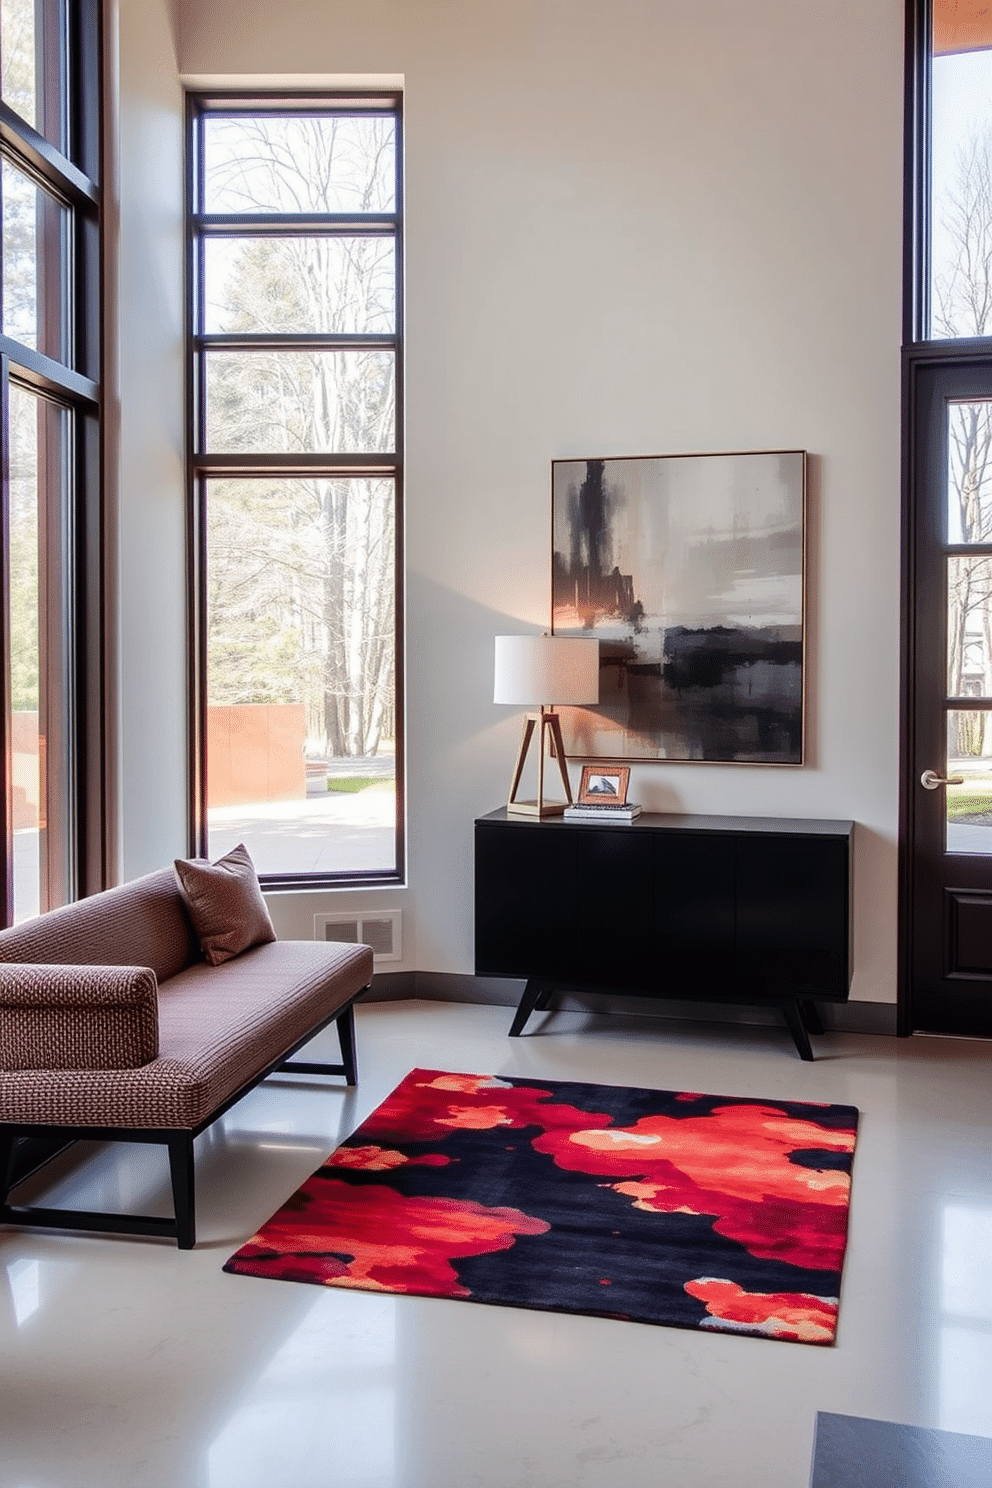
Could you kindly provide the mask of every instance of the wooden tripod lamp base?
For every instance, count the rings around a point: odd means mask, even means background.
[[[554,709],[555,705],[581,706],[599,701],[599,649],[597,640],[584,638],[544,636],[496,636],[494,702],[540,709],[525,715],[522,739],[511,782],[506,812],[511,815],[539,818],[560,815],[573,800],[568,774],[560,720]],[[528,751],[537,732],[537,800],[520,801],[517,797]],[[556,762],[565,798],[563,802],[545,800],[545,767],[549,757]]]
[[[513,773],[507,805],[508,814],[541,818],[561,814],[573,800],[567,769],[560,720],[553,710],[542,707],[540,712],[525,715],[521,743]],[[538,733],[537,784],[537,800],[520,801],[517,796],[527,757],[535,732]],[[549,756],[556,761],[565,797],[564,801],[547,801],[544,796],[545,780],[545,766]]]

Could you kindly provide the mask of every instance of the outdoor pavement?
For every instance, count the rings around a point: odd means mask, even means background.
[[[353,793],[325,792],[303,800],[211,809],[208,814],[209,856],[213,860],[243,842],[260,873],[332,873],[350,870],[391,872],[395,867],[395,791],[391,779]],[[366,773],[352,766],[340,772],[340,776]],[[387,761],[391,775],[393,761]]]
[[[394,760],[388,756],[380,759],[333,761],[327,773],[338,778],[375,774],[381,782],[354,793],[326,791],[303,800],[214,808],[208,814],[209,854],[212,861],[244,842],[259,873],[329,874],[351,870],[391,872],[395,867],[395,791],[393,783]],[[38,830],[27,828],[14,832],[15,923],[19,923],[39,913]]]
[[[391,754],[369,757],[345,758],[335,758],[326,762],[326,770],[328,778],[372,777],[379,779],[393,779],[395,771],[395,757]]]
[[[992,820],[980,824],[953,821],[948,823],[947,832],[947,851],[953,853],[978,854],[992,854]]]

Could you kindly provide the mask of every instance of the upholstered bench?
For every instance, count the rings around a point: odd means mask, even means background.
[[[0,932],[0,1223],[173,1236],[182,1250],[195,1244],[193,1139],[267,1075],[279,1069],[344,1076],[349,1085],[357,1083],[352,1004],[371,983],[373,955],[367,946],[276,939],[247,853],[238,848],[217,864],[182,863]],[[176,1219],[22,1207],[7,1202],[16,1139],[32,1137],[160,1143],[168,1147]],[[290,1056],[332,1020],[337,1023],[342,1059],[340,1065],[289,1060]]]

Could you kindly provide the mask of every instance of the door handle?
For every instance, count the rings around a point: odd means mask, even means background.
[[[956,785],[964,783],[964,777],[940,777],[932,770],[928,769],[921,774],[920,781],[921,785],[928,790],[934,790],[943,785]]]

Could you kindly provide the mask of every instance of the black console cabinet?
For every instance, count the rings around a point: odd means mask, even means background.
[[[851,866],[853,822],[656,814],[644,814],[630,825],[514,817],[501,808],[475,823],[475,974],[527,979],[510,1034],[519,1035],[532,1010],[547,1007],[555,991],[599,991],[695,1001],[774,1005],[782,1010],[802,1058],[813,1059],[807,1032],[822,1032],[814,1002],[847,1000],[851,977]]]

